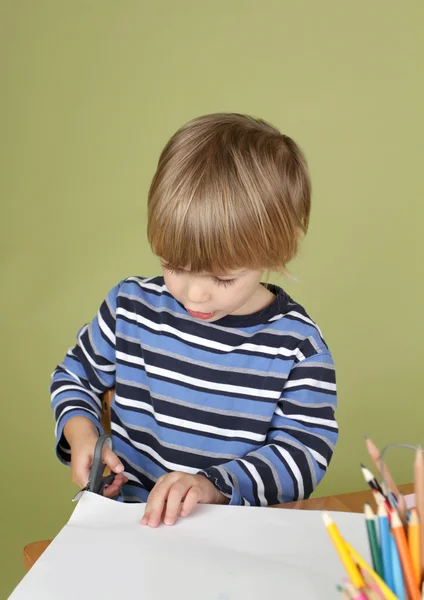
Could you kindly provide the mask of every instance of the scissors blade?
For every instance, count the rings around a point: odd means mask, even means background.
[[[88,483],[85,487],[78,491],[76,495],[72,498],[72,502],[78,502],[81,498],[83,494],[88,488]]]

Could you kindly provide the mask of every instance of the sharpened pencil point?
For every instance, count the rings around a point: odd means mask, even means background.
[[[323,512],[322,515],[323,520],[326,527],[332,524],[333,523],[333,519],[331,517],[328,512]]]

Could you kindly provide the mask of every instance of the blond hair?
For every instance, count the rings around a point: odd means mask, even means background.
[[[148,237],[152,250],[169,265],[176,268],[189,268],[194,272],[222,273],[242,268],[284,271],[286,264],[296,255],[300,233],[307,231],[310,209],[311,184],[306,161],[300,149],[293,140],[265,121],[244,115],[231,113],[209,115],[197,118],[184,125],[169,141],[161,154],[148,196]]]

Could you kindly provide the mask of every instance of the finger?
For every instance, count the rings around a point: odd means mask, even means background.
[[[141,522],[143,525],[147,525],[154,528],[158,526],[161,520],[168,491],[169,486],[164,483],[162,485],[156,488],[150,493],[148,501],[146,505],[145,513]]]
[[[164,519],[165,525],[174,525],[181,510],[181,503],[193,485],[193,481],[186,477],[174,483],[170,489],[168,494],[166,510]]]
[[[126,477],[121,474],[118,474],[110,485],[105,488],[103,494],[106,497],[112,498],[118,495],[123,484],[127,482],[128,480]]]
[[[144,517],[141,521],[141,525],[147,525],[151,527],[157,527],[161,520],[164,507],[168,494],[169,490],[175,481],[183,475],[180,473],[170,473],[154,486],[153,490],[151,491],[146,505]]]
[[[103,450],[102,458],[105,464],[109,467],[112,472],[118,473],[122,473],[124,470],[124,466],[116,454],[109,448],[105,446]]]
[[[200,490],[196,487],[192,487],[188,492],[184,500],[181,510],[180,514],[184,517],[190,514],[199,502],[200,498]]]

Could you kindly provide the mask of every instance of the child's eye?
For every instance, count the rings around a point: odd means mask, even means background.
[[[215,284],[219,286],[227,287],[235,283],[236,280],[234,279],[229,279],[225,280],[214,277],[213,279]]]

